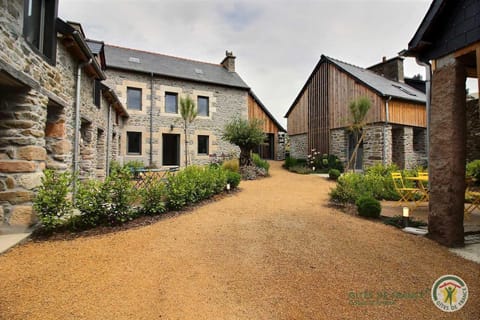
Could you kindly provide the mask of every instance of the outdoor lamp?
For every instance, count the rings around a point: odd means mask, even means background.
[[[403,213],[404,227],[408,227],[409,215],[409,208],[407,207],[403,207]]]
[[[227,183],[226,187],[227,191],[230,191],[230,183]]]
[[[315,171],[315,166],[313,166],[312,169],[312,171]]]
[[[173,131],[174,127],[174,126],[172,123],[170,126],[170,130]]]

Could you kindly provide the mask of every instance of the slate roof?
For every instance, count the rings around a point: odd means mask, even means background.
[[[93,54],[96,55],[98,55],[101,51],[104,45],[104,43],[100,41],[93,40],[87,39],[86,41],[88,46]]]
[[[426,97],[424,93],[404,83],[393,81],[377,74],[372,71],[356,66],[322,55],[322,57],[336,65],[341,69],[357,79],[381,95],[386,96],[390,96],[402,99],[425,103],[426,101]]]
[[[152,73],[169,77],[233,87],[249,90],[249,86],[244,82],[236,72],[229,72],[222,65],[191,60],[155,53],[120,47],[106,44],[104,48],[107,68],[114,68],[145,73]]]
[[[316,72],[320,65],[328,62],[333,64],[341,70],[345,72],[358,81],[371,89],[381,96],[388,97],[393,97],[422,103],[426,103],[426,97],[424,93],[404,83],[393,81],[379,75],[372,71],[323,55],[322,55],[320,60],[300,92],[285,115],[287,118],[300,97],[308,85],[312,77]]]

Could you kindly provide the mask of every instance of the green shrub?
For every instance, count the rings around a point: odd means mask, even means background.
[[[289,171],[301,174],[309,174],[313,172],[312,169],[303,165],[298,165],[298,164],[289,168]]]
[[[223,162],[222,167],[223,169],[228,170],[232,172],[239,172],[239,159],[235,158],[236,159],[231,159]]]
[[[132,171],[132,172],[139,169],[144,169],[145,167],[144,163],[142,161],[138,160],[131,160],[133,161],[129,161],[124,165],[124,169],[125,168],[131,169],[129,170]]]
[[[253,152],[252,157],[253,163],[258,167],[264,169],[268,175],[270,165],[268,162],[268,161],[261,159],[261,158],[258,154],[254,153]]]
[[[478,185],[480,182],[480,160],[475,160],[473,161],[468,163],[466,167],[466,173],[467,177],[473,178],[476,182]]]
[[[212,196],[223,191],[227,182],[227,171],[222,169],[209,166],[205,167],[193,166],[189,166],[176,174],[172,175],[167,178],[167,207],[171,209],[177,210],[188,204],[192,204]]]
[[[359,197],[357,201],[356,202],[357,209],[360,216],[372,218],[379,218],[380,216],[381,210],[381,206],[380,202],[373,197],[368,195],[364,195],[364,196]]]
[[[287,156],[285,159],[283,166],[284,168],[289,169],[297,164],[297,159],[296,159],[292,157]]]
[[[226,172],[227,176],[227,183],[229,183],[232,190],[236,188],[237,188],[240,183],[241,179],[241,175],[238,173],[227,170]]]
[[[71,215],[73,206],[71,201],[68,197],[68,195],[71,191],[70,187],[72,182],[72,178],[69,172],[59,173],[52,170],[45,170],[42,179],[42,184],[39,188],[36,196],[35,197],[33,207],[39,218],[43,226],[47,230],[52,230],[64,224]]]
[[[88,181],[81,185],[79,188],[75,205],[80,210],[82,218],[80,219],[85,226],[90,227],[101,225],[113,225],[120,224],[133,219],[137,213],[133,210],[132,206],[136,199],[137,193],[131,181],[131,174],[129,168],[127,167],[112,173],[106,178],[104,182],[94,181]]]
[[[341,174],[339,170],[335,169],[330,169],[328,173],[329,175],[329,179],[333,180],[337,180],[340,176]]]
[[[142,213],[146,215],[156,215],[162,213],[166,211],[166,206],[167,190],[164,182],[154,179],[152,179],[140,191],[141,200],[142,208]]]

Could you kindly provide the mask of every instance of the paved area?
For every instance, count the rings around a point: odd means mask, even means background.
[[[57,241],[29,242],[0,255],[0,319],[251,319],[480,319],[480,266],[479,264],[466,260],[425,238],[405,233],[395,228],[340,212],[328,205],[328,191],[334,184],[319,176],[299,175],[282,170],[279,163],[272,163],[271,177],[259,181],[241,182],[242,191],[202,206],[173,218],[163,220],[151,225],[104,235]],[[469,296],[467,304],[453,315],[441,311],[431,302],[430,293],[434,281],[444,274],[456,274],[468,284]]]

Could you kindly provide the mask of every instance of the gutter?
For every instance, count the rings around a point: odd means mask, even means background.
[[[153,163],[153,116],[154,96],[154,74],[155,73],[151,72],[151,76],[150,80],[151,80],[150,86],[151,84],[150,104],[150,138],[149,142],[150,146],[149,145],[150,150],[149,159],[149,166],[152,167]]]
[[[108,107],[107,126],[107,132],[106,151],[106,167],[105,165],[106,170],[106,174],[107,178],[109,176],[110,168],[111,149],[110,146],[111,144],[112,128],[111,129],[112,123],[111,117],[112,111],[111,113],[112,107],[112,103],[109,103]]]
[[[425,67],[426,73],[426,79],[425,83],[426,87],[426,103],[427,131],[426,150],[427,158],[427,167],[429,168],[428,164],[430,163],[429,141],[430,139],[430,129],[431,107],[431,80],[432,72],[431,63],[420,60],[417,56],[416,60],[417,64],[421,65],[421,66]]]
[[[80,137],[80,109],[81,87],[81,79],[82,69],[86,66],[91,64],[93,60],[91,57],[88,61],[84,62],[78,64],[77,69],[76,91],[75,98],[74,128],[74,147],[73,162],[74,166],[73,169],[73,173],[74,177],[72,185],[73,200],[75,201],[76,192],[77,192],[76,176],[78,173],[80,146],[79,147]]]
[[[382,163],[385,167],[386,163],[387,146],[386,143],[386,128],[389,123],[389,102],[392,98],[392,96],[390,96],[386,99],[385,104],[385,120],[383,128],[383,150]]]
[[[99,76],[100,80],[106,80],[106,77],[104,73],[101,69],[101,68],[91,52],[83,38],[77,30],[76,30],[72,32],[72,35],[82,51],[88,59],[92,61],[88,64],[91,64],[95,71]]]

